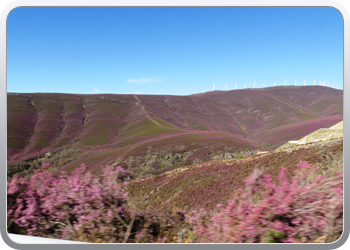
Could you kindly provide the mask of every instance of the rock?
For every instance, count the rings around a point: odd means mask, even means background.
[[[51,158],[52,156],[53,155],[49,152],[48,151],[45,155],[46,158]]]
[[[213,160],[218,160],[223,159],[218,155],[214,155],[214,156],[210,158]]]
[[[231,153],[225,153],[224,155],[224,159],[231,159],[232,157]]]
[[[193,162],[193,164],[199,163],[203,161],[202,159],[198,158],[196,158]]]
[[[166,161],[167,160],[169,159],[175,154],[172,153],[168,154],[165,156]]]
[[[318,238],[313,242],[318,243],[325,243],[326,241],[326,237],[328,236],[322,236]]]
[[[268,153],[268,151],[259,151],[261,152],[257,152],[256,155]]]
[[[184,243],[184,234],[186,231],[185,227],[183,230],[182,228],[179,232],[178,230],[177,237],[177,242],[180,243]]]

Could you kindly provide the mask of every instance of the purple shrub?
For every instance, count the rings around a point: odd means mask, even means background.
[[[42,168],[45,169],[49,167],[50,165],[50,163],[42,163]]]
[[[317,176],[311,181],[309,177],[318,166],[312,166],[307,162],[300,162],[294,176],[288,180],[286,168],[281,168],[277,182],[272,182],[270,175],[263,175],[261,170],[255,170],[245,181],[245,189],[240,188],[234,192],[227,206],[221,209],[219,204],[219,212],[210,214],[204,210],[193,211],[186,215],[188,222],[194,225],[193,230],[195,234],[194,242],[222,242],[241,243],[246,242],[250,243],[261,242],[313,242],[321,236],[339,236],[342,230],[343,208],[342,204],[343,198],[343,178],[342,171],[330,179],[323,176]]]
[[[284,151],[278,151],[264,155],[257,155],[241,159],[238,158],[229,160],[215,160],[190,166],[184,171],[179,171],[170,175],[166,174],[161,174],[150,178],[146,178],[142,181],[138,180],[131,181],[126,187],[129,192],[130,199],[144,197],[144,199],[140,205],[161,211],[167,210],[166,205],[169,205],[172,210],[177,209],[182,209],[191,210],[203,208],[207,210],[213,210],[219,202],[226,206],[232,191],[245,186],[244,180],[257,168],[265,169],[265,174],[269,174],[273,181],[277,181],[281,166],[285,166],[288,171],[288,179],[292,176],[297,164],[301,161],[307,161],[312,164],[321,166],[318,173],[330,176],[337,172],[342,171],[342,166],[343,150],[342,141],[336,141],[327,146],[319,146],[315,145],[307,148],[301,148],[290,152]]]
[[[7,215],[9,221],[13,222],[18,226],[26,228],[29,235],[67,239],[74,239],[82,234],[92,235],[105,240],[117,242],[128,242],[132,237],[134,241],[143,241],[145,237],[150,241],[152,236],[148,227],[144,225],[145,218],[140,214],[134,212],[127,208],[127,192],[125,192],[120,184],[129,175],[120,167],[114,168],[106,166],[102,175],[97,177],[86,171],[86,165],[82,164],[81,168],[76,169],[69,177],[63,170],[58,177],[45,170],[37,170],[28,182],[25,178],[19,178],[18,174],[14,175],[11,181],[8,182],[8,208]],[[135,230],[143,233],[136,236],[130,236]],[[46,163],[44,167],[49,167]]]
[[[158,164],[153,164],[153,168],[156,170],[158,170],[160,167],[160,165]]]

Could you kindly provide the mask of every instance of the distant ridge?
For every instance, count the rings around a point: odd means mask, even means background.
[[[226,91],[214,91],[186,96],[164,95],[146,95],[94,94],[88,95],[56,93],[7,93],[7,154],[8,164],[16,164],[22,161],[35,161],[50,151],[53,159],[59,158],[57,165],[71,171],[84,162],[97,172],[102,164],[119,165],[136,169],[141,168],[148,173],[169,171],[171,166],[175,168],[215,159],[225,159],[253,154],[257,152],[275,149],[289,141],[298,140],[321,128],[329,128],[343,120],[343,91],[323,86],[277,86],[260,89],[245,89]]]

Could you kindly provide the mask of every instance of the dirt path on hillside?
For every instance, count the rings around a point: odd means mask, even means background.
[[[110,166],[115,166],[121,162],[127,154],[143,144],[149,142],[149,140],[146,140],[132,145],[125,149],[118,157],[118,159]],[[161,124],[152,118],[145,109],[145,106],[141,104],[141,100],[135,95],[134,96],[136,100],[136,106],[139,106],[142,114],[144,114],[148,120],[149,119],[152,122],[159,127],[169,129],[172,127],[167,127]],[[161,139],[151,139],[152,141],[156,141],[170,138],[178,136],[178,133],[175,134],[160,138]]]
[[[299,106],[295,104],[287,102],[284,100],[282,100],[274,95],[270,93],[264,93],[267,94],[274,99],[287,105],[293,108],[298,110],[303,113],[307,115],[318,116],[317,114],[308,112],[303,109]]]
[[[150,116],[146,110],[145,111],[145,106],[140,104],[142,103],[141,102],[139,98],[135,95],[134,96],[135,98],[137,102],[136,101],[136,106],[140,106],[141,111],[146,117],[147,118],[156,125],[163,128],[170,128],[165,126],[164,126],[156,121],[151,117]]]

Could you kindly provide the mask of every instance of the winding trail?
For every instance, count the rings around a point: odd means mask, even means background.
[[[151,117],[145,109],[145,106],[143,105],[141,105],[141,101],[135,94],[134,96],[135,98],[137,102],[136,101],[136,106],[140,106],[141,112],[141,113],[145,115],[146,117],[147,118],[156,125],[163,128],[170,128],[168,127],[167,127],[159,123]]]
[[[117,158],[117,160],[110,166],[115,166],[119,164],[124,158],[127,154],[143,144],[148,142],[151,141],[155,141],[162,140],[166,138],[170,138],[178,136],[178,133],[174,134],[172,134],[167,136],[163,136],[160,138],[153,138],[149,140],[142,141],[138,143],[132,145],[125,149]],[[159,127],[168,129],[172,127],[167,127],[161,124],[152,118],[145,109],[145,106],[141,104],[141,100],[135,95],[134,96],[136,100],[136,106],[139,106],[142,114],[144,114],[148,120],[149,119],[152,122]]]
[[[287,100],[282,100],[278,97],[277,97],[274,95],[270,93],[263,93],[267,95],[268,95],[274,99],[287,105],[307,115],[318,116],[320,116],[315,113],[308,112],[299,106],[293,103],[289,102],[285,101]]]

